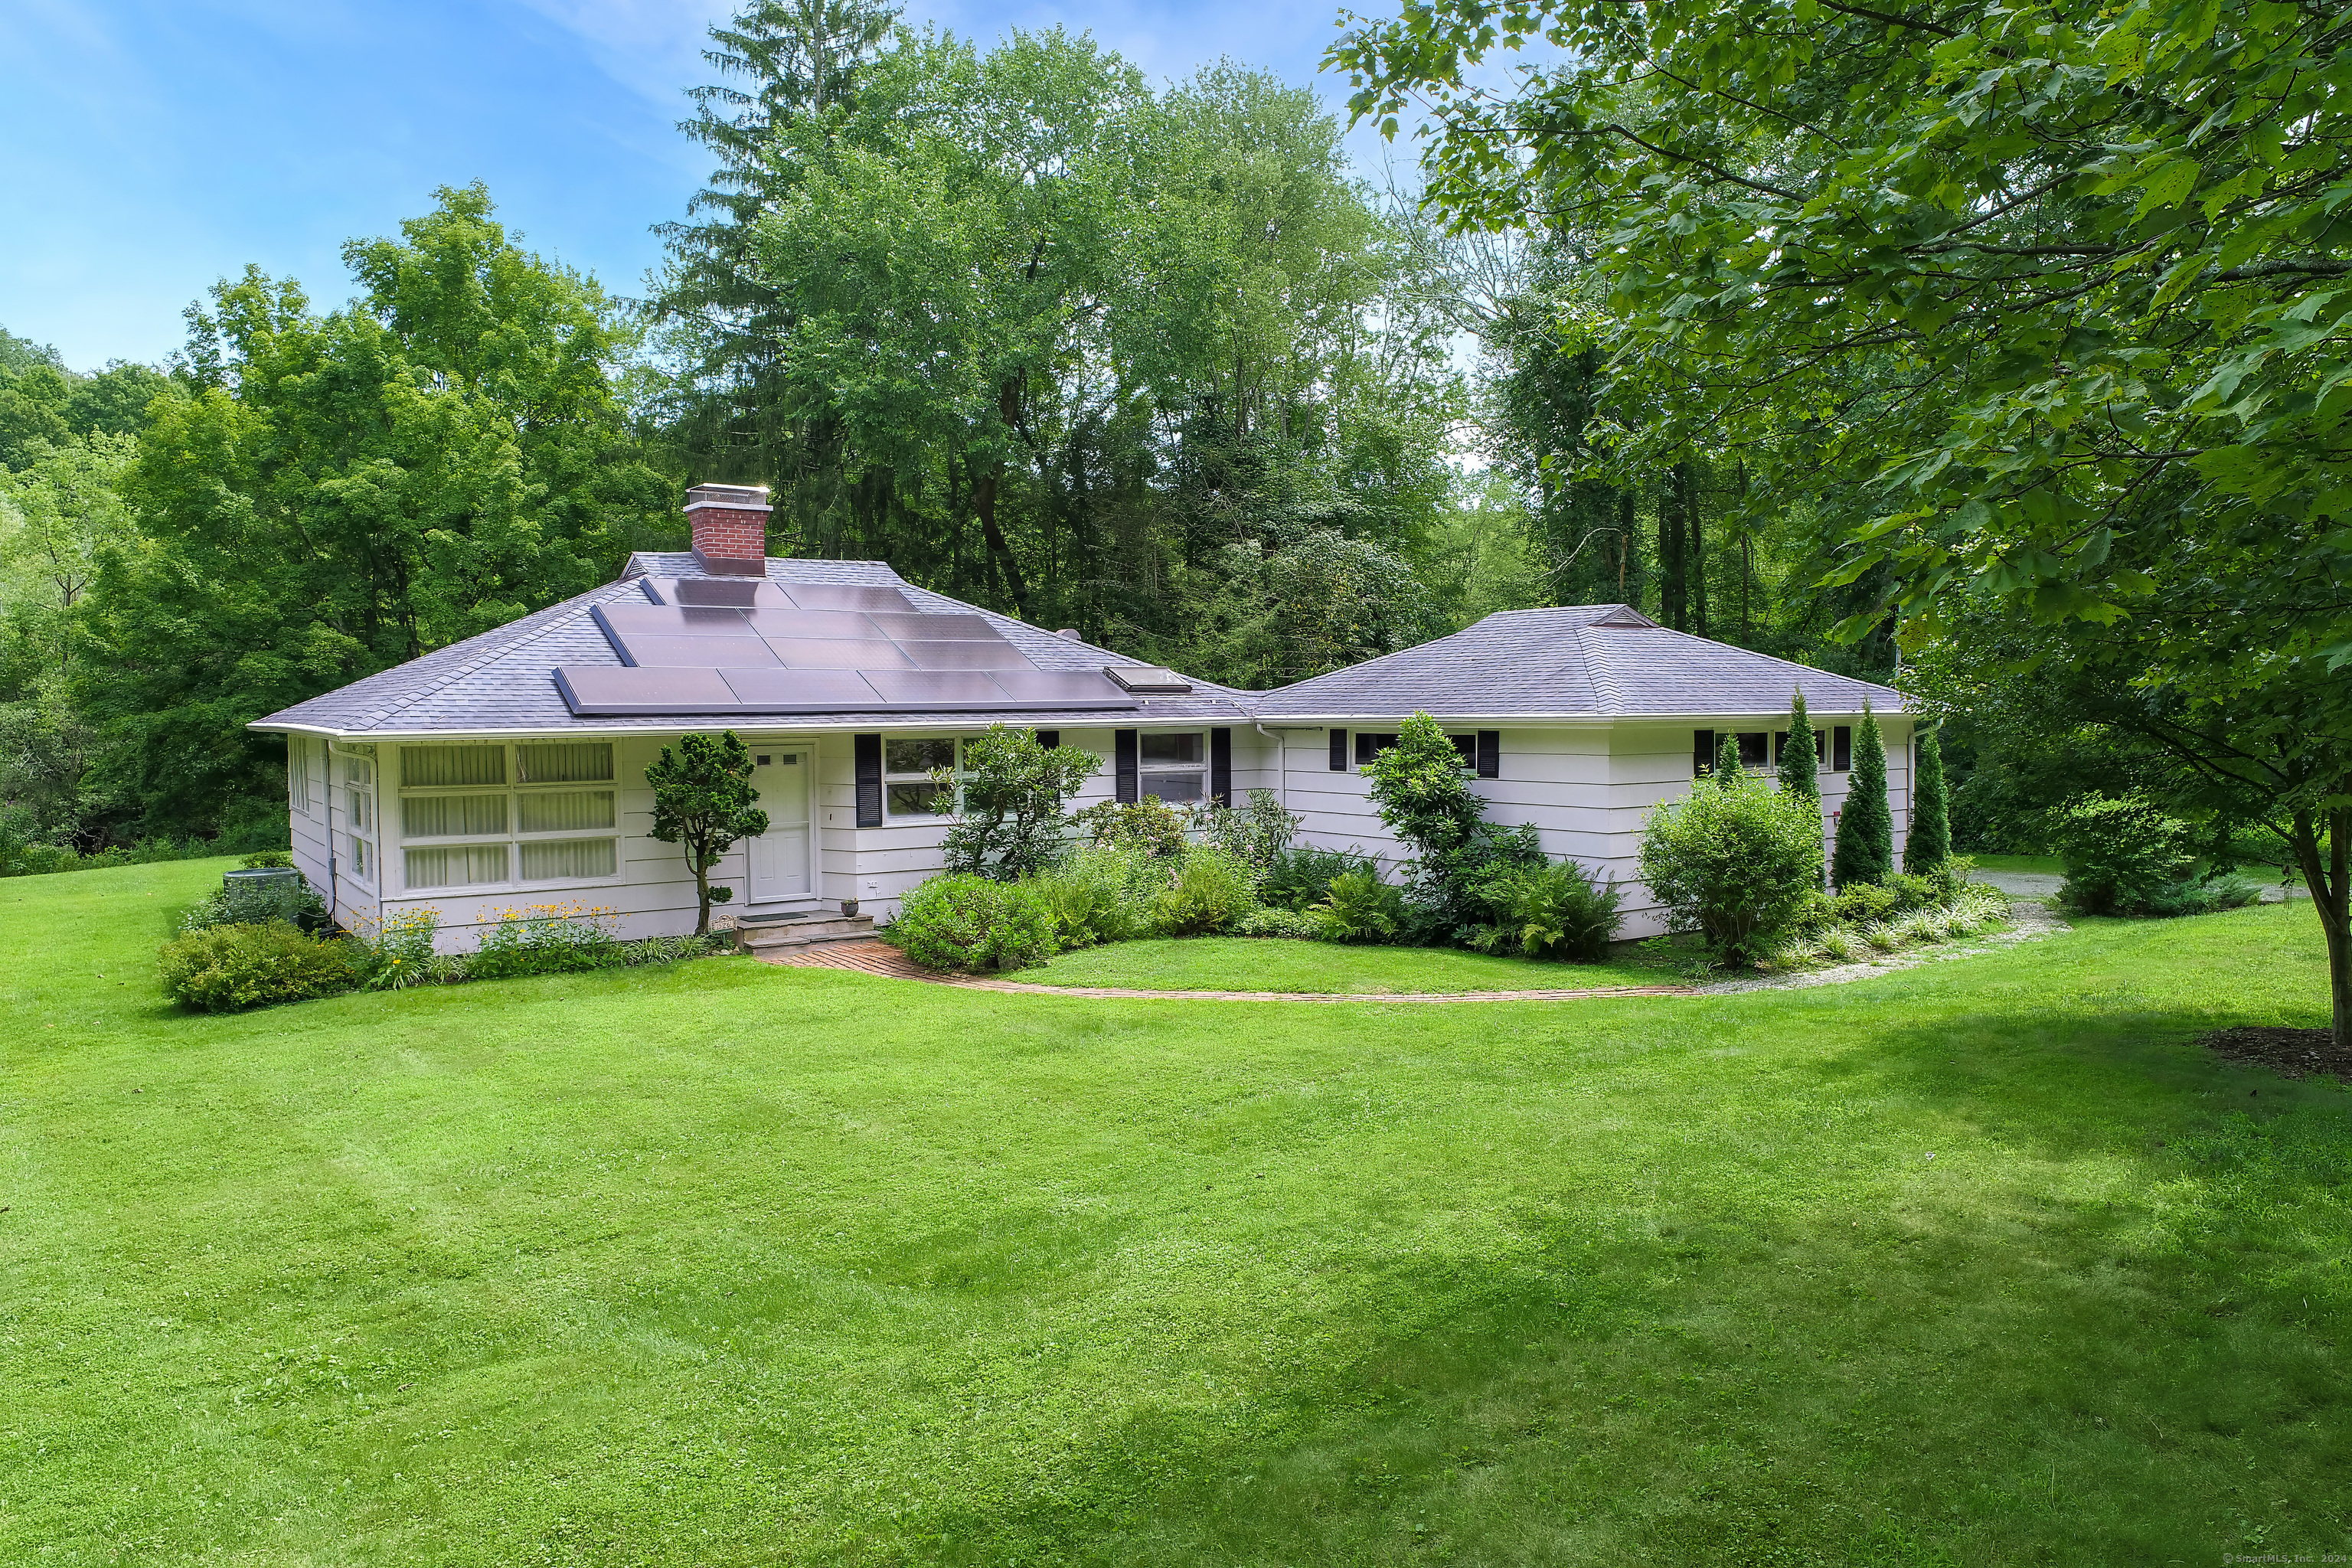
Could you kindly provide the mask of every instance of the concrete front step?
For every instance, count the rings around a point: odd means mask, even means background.
[[[813,916],[805,918],[738,927],[739,949],[748,952],[761,952],[831,942],[870,939],[873,933],[874,917]]]

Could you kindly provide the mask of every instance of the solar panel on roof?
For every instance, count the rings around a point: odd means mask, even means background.
[[[721,674],[738,700],[749,707],[768,711],[793,710],[839,711],[874,706],[878,698],[865,679],[854,670],[776,668],[730,670]]]
[[[997,627],[983,616],[963,613],[929,615],[918,613],[897,614],[872,612],[868,616],[881,632],[901,641],[912,639],[949,640],[961,639],[1003,640]]]
[[[651,601],[663,604],[747,607],[764,606],[789,607],[790,602],[774,584],[757,579],[653,578],[642,579],[645,593]]]
[[[1007,699],[1003,689],[983,674],[961,672],[875,670],[866,672],[866,679],[886,704],[916,708],[1001,704]]]
[[[794,583],[781,585],[793,607],[814,610],[877,611],[887,613],[908,613],[914,607],[897,588],[864,585],[805,584]]]
[[[736,701],[734,694],[715,670],[604,667],[559,667],[554,673],[559,689],[574,713],[623,715],[705,712],[721,710]]]
[[[630,635],[624,639],[623,657],[634,667],[724,668],[773,666],[780,662],[763,641],[755,637],[713,637]]]
[[[593,606],[592,616],[609,635],[625,638],[634,636],[752,636],[752,629],[742,609],[721,607],[698,607],[625,603]]]
[[[746,613],[749,627],[762,636],[782,638],[825,638],[874,639],[882,636],[869,617],[857,612],[760,608]]]
[[[1003,639],[990,640],[922,641],[903,638],[898,645],[917,668],[928,669],[1026,669],[1034,668],[1026,656]]]
[[[992,672],[992,679],[1015,701],[1055,704],[1075,707],[1134,708],[1134,701],[1097,671],[1003,670]]]
[[[846,639],[773,638],[767,645],[782,663],[791,668],[861,669],[911,669],[915,666],[898,645],[882,639],[850,640]]]

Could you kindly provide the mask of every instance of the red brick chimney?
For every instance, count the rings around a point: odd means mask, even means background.
[[[767,488],[706,484],[689,489],[685,510],[691,526],[692,548],[705,571],[715,575],[765,576],[767,520],[770,510]]]

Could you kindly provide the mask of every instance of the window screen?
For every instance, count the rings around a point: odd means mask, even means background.
[[[516,746],[516,770],[519,782],[531,784],[611,782],[614,777],[613,748],[610,742],[526,742]]]
[[[508,797],[505,794],[436,795],[406,798],[402,801],[402,837],[408,838],[505,836],[508,824]]]
[[[598,791],[549,791],[524,793],[517,796],[518,828],[520,833],[574,832],[615,826],[615,795],[612,790]]]
[[[1207,735],[1202,731],[1176,732],[1141,732],[1139,736],[1139,775],[1138,791],[1141,796],[1157,798],[1172,805],[1202,802],[1209,794]]]
[[[1360,766],[1370,763],[1379,752],[1395,744],[1398,736],[1394,733],[1358,732],[1354,738],[1355,760]]]
[[[505,747],[473,745],[469,746],[414,746],[402,749],[401,781],[403,788],[482,785],[503,785],[507,781]]]
[[[527,841],[520,845],[521,875],[525,881],[610,878],[617,873],[616,841],[611,837],[572,840]]]
[[[509,847],[503,843],[482,845],[463,845],[408,848],[404,854],[405,882],[410,890],[501,884],[508,879]]]
[[[1852,727],[1840,725],[1833,728],[1832,745],[1832,771],[1841,773],[1850,772],[1852,765]]]

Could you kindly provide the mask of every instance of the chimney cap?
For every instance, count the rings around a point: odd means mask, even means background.
[[[686,511],[689,512],[705,508],[770,511],[768,487],[701,484],[688,489]]]

